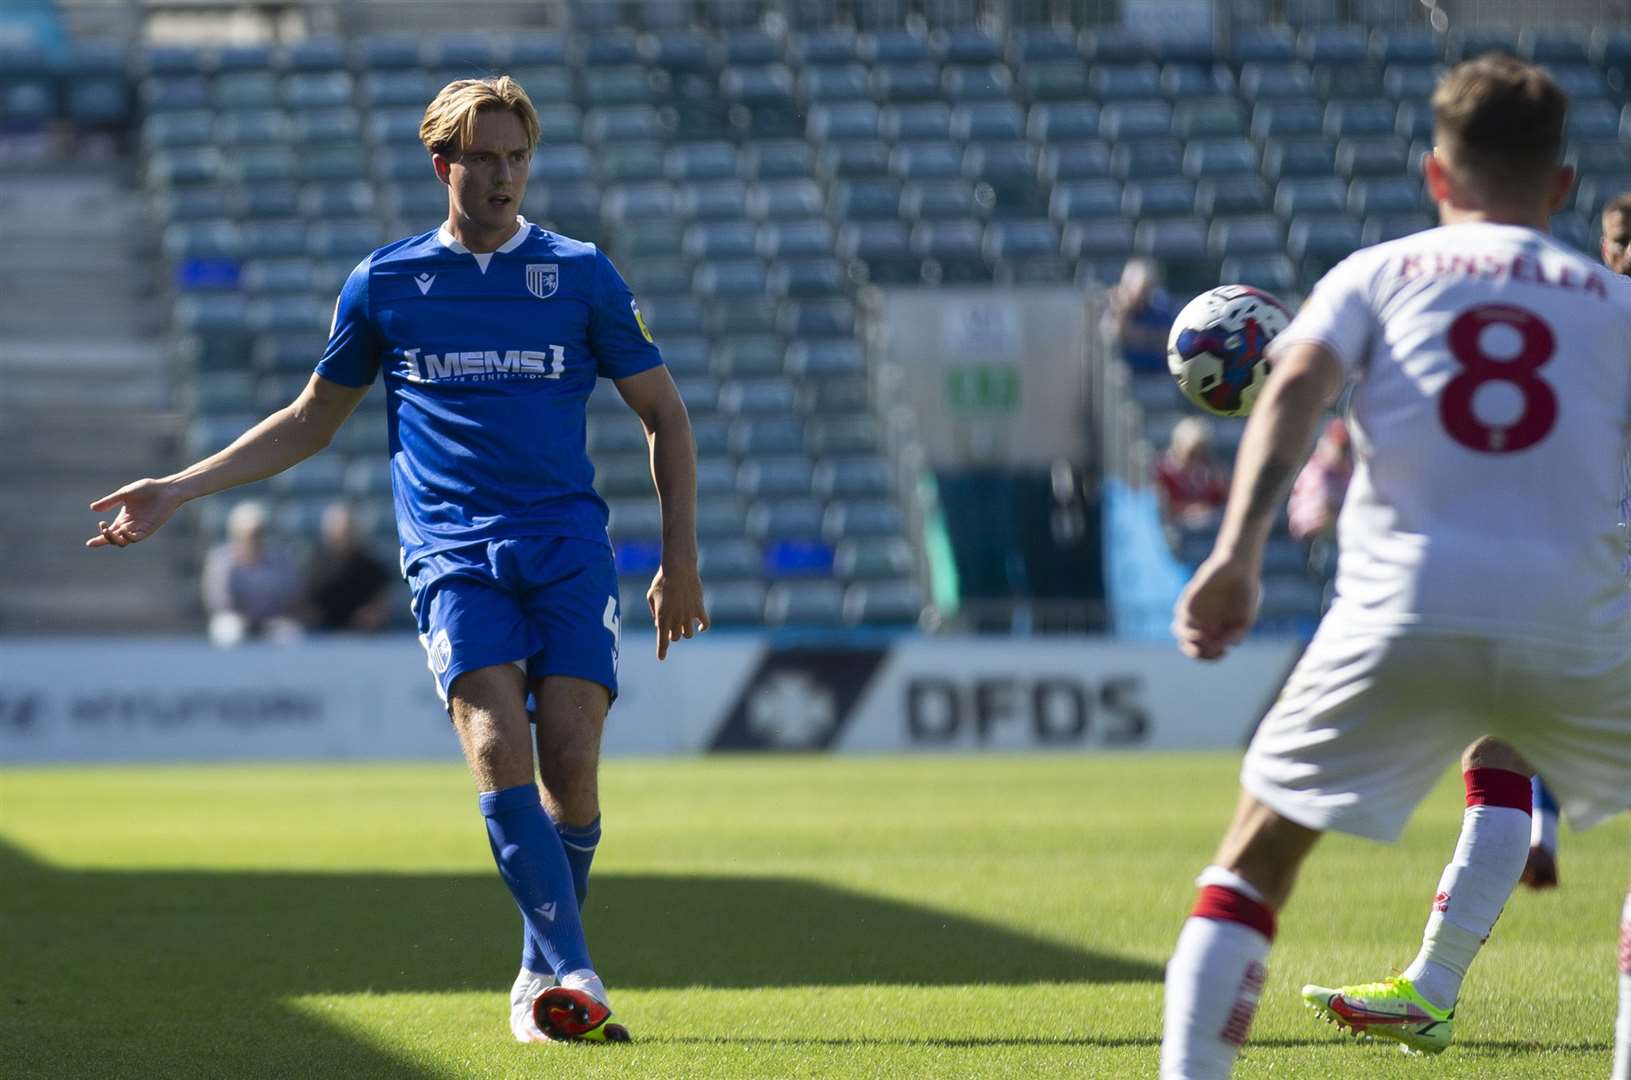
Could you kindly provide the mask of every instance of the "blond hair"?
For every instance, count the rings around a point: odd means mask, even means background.
[[[526,133],[529,151],[536,146],[539,136],[539,122],[536,110],[523,88],[506,74],[490,78],[456,80],[443,87],[426,109],[420,128],[420,142],[432,153],[455,158],[473,138],[478,113],[483,110],[509,110],[520,120]]]

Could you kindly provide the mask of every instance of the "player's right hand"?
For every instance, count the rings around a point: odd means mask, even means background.
[[[1214,556],[1200,566],[1175,605],[1172,631],[1182,651],[1194,659],[1217,660],[1244,637],[1255,619],[1259,597],[1259,568],[1243,560],[1223,559]]]
[[[117,506],[120,510],[111,523],[105,520],[98,521],[98,534],[86,541],[86,547],[125,546],[145,539],[159,529],[183,502],[166,482],[149,477],[123,487],[90,503],[90,510],[105,511]]]

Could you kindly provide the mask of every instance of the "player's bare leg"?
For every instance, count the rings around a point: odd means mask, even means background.
[[[1235,815],[1213,861],[1196,880],[1201,890],[1166,969],[1161,1075],[1164,1080],[1204,1080],[1229,1076],[1236,1054],[1247,1036],[1266,977],[1265,961],[1274,933],[1275,914],[1287,900],[1301,864],[1321,834],[1284,817],[1243,791]]]
[[[1303,999],[1322,1016],[1351,1031],[1397,1041],[1407,1050],[1438,1054],[1450,1044],[1456,1005],[1462,981],[1522,874],[1529,851],[1532,768],[1511,744],[1489,735],[1475,740],[1463,753],[1461,762],[1467,794],[1463,825],[1452,859],[1440,877],[1418,956],[1402,974],[1374,982],[1331,987],[1312,985],[1303,987]]]
[[[524,675],[515,665],[493,665],[461,674],[449,688],[450,711],[469,765],[481,791],[481,806],[495,860],[549,969],[562,985],[552,986],[525,969],[512,989],[511,1029],[519,1041],[547,1039],[627,1039],[626,1030],[607,1022],[611,1014],[601,985],[591,966],[572,883],[572,874],[561,841],[543,807],[533,771],[533,742],[524,700]]]
[[[603,730],[611,699],[607,688],[590,680],[565,676],[549,676],[535,681],[535,726],[544,803],[554,821],[572,827],[590,826],[600,815],[598,791],[598,768]]]

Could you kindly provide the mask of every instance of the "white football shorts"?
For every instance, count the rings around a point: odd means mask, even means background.
[[[1284,817],[1311,828],[1343,832],[1384,841],[1396,840],[1417,804],[1469,743],[1486,733],[1509,741],[1538,770],[1575,828],[1587,828],[1631,806],[1631,641],[1596,649],[1417,631],[1359,629],[1327,616],[1250,743],[1242,768],[1243,788]]]

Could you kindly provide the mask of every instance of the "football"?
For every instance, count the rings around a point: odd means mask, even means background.
[[[1267,343],[1288,324],[1291,314],[1281,301],[1265,291],[1247,285],[1225,285],[1214,288],[1190,301],[1177,316],[1168,339],[1168,367],[1184,395],[1194,404],[1215,415],[1230,417],[1245,416],[1250,412],[1271,368],[1265,354]]]

